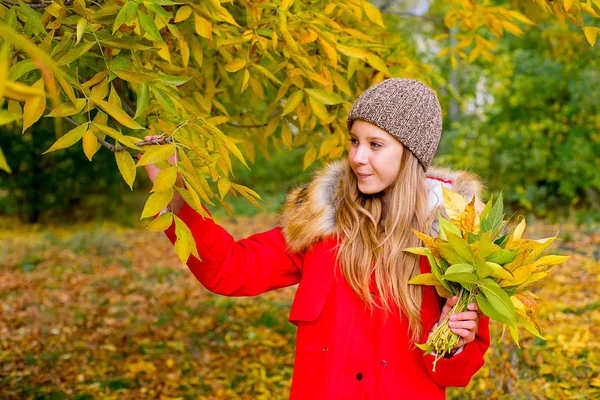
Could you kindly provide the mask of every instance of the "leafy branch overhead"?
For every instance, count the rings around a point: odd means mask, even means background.
[[[80,0],[48,2],[0,1],[0,125],[19,124],[23,133],[42,117],[52,117],[61,136],[48,152],[79,144],[90,161],[102,146],[111,150],[126,182],[132,187],[136,177],[136,167],[148,162],[163,164],[176,151],[179,160],[173,170],[182,175],[186,189],[169,188],[162,175],[144,210],[144,217],[163,203],[167,204],[177,189],[191,206],[202,214],[201,202],[227,207],[225,195],[241,195],[257,206],[258,194],[232,180],[232,158],[245,165],[253,162],[257,150],[268,156],[273,149],[299,147],[305,148],[304,168],[317,161],[338,158],[346,149],[345,117],[355,97],[371,85],[394,75],[429,81],[430,66],[419,62],[407,40],[386,31],[382,13],[372,4],[363,0],[332,1],[327,3],[292,0],[271,1],[245,0],[228,1],[110,0],[102,3]],[[531,26],[531,21],[518,11],[457,0],[452,0],[445,21],[447,27],[457,26],[466,37],[472,37],[473,51],[488,58],[494,43],[484,38],[486,31],[501,37],[505,30],[518,35],[516,26]],[[168,144],[166,151],[141,140],[145,135],[161,135]],[[568,14],[578,21],[576,10],[594,10],[574,0]],[[0,148],[0,170],[11,171]],[[486,13],[483,24],[473,25],[474,16]],[[191,241],[184,229],[180,229],[183,244]],[[190,252],[182,244],[181,259],[186,260]],[[131,153],[144,152],[144,156],[136,163]],[[453,53],[466,52],[462,43]],[[167,215],[159,227],[170,221]]]

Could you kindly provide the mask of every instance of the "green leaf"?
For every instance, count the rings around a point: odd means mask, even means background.
[[[24,2],[19,2],[20,10],[26,15],[27,19],[24,29],[25,33],[30,37],[32,33],[38,35],[46,31],[42,23],[40,16],[29,5]]]
[[[159,79],[153,75],[139,71],[135,70],[130,70],[114,68],[111,68],[111,72],[112,72],[120,78],[125,81],[134,83],[139,84],[147,82],[153,82]]]
[[[163,191],[159,192],[155,192],[150,195],[145,205],[140,219],[151,217],[156,214],[157,214],[166,207],[167,207],[173,198],[174,192],[173,188]]]
[[[105,45],[116,48],[121,49],[139,50],[143,51],[144,50],[148,50],[154,47],[150,44],[145,43],[139,40],[132,40],[114,37],[106,37],[108,38],[101,39],[100,42]]]
[[[402,250],[402,251],[418,255],[427,256],[431,256],[432,254],[430,250],[428,248],[424,247],[415,247],[413,248],[406,248]]]
[[[439,215],[438,218],[439,223],[440,227],[440,232],[439,237],[443,240],[447,240],[446,232],[447,233],[452,233],[458,236],[461,236],[461,232],[459,228],[453,224],[453,223]]]
[[[464,263],[468,260],[463,260],[457,255],[452,247],[449,243],[439,243],[438,247],[440,252],[440,255],[450,264],[459,264]]]
[[[509,324],[511,323],[509,319],[495,309],[484,295],[481,292],[476,294],[476,300],[479,307],[482,312],[489,317],[494,320],[502,323]]]
[[[457,256],[465,263],[474,264],[474,255],[473,251],[467,241],[458,235],[451,232],[446,232],[448,243],[452,248]],[[450,264],[455,264],[454,262]]]
[[[480,228],[481,232],[485,232],[489,231],[493,232],[497,230],[500,226],[504,217],[503,202],[503,197],[501,192],[497,200],[489,213],[485,218],[481,220]]]
[[[509,321],[516,321],[516,312],[508,294],[494,281],[488,278],[486,278],[481,280],[479,287],[492,307],[500,314],[504,316]]]
[[[544,340],[546,340],[541,334],[536,326],[532,323],[524,316],[519,313],[517,313],[517,321],[529,332],[535,336]]]
[[[125,23],[129,25],[133,22],[138,9],[138,5],[136,2],[129,0],[120,10],[116,18],[114,23],[112,32],[113,34]]]
[[[409,284],[426,285],[432,286],[441,285],[440,281],[437,279],[433,273],[424,273],[426,274],[421,274],[414,277],[408,281]]]
[[[480,215],[480,221],[482,221],[486,219],[486,218],[489,214],[492,208],[493,204],[493,193],[490,197],[490,198],[486,204]]]
[[[159,31],[152,18],[142,11],[138,9],[138,18],[141,28],[146,34],[150,39],[156,42],[165,43],[161,36]]]
[[[165,212],[156,218],[147,226],[146,230],[158,232],[163,231],[167,229],[171,226],[173,219],[173,213],[169,212]]]
[[[56,63],[58,66],[62,66],[71,62],[78,59],[88,52],[97,42],[85,42],[77,45],[72,49],[60,58]]]
[[[172,166],[160,171],[156,177],[151,192],[157,192],[166,190],[173,187],[176,181],[177,175],[177,171],[176,167]]]
[[[167,111],[174,116],[178,116],[177,110],[173,101],[165,92],[159,89],[153,85],[151,85],[150,88],[154,96],[163,109]]]
[[[165,85],[172,86],[180,86],[186,83],[192,79],[192,77],[180,76],[174,76],[160,73],[162,74],[152,72],[148,72],[147,74],[157,79],[161,83]]]
[[[294,111],[302,101],[304,97],[303,91],[302,90],[298,90],[288,97],[287,101],[283,109],[282,116],[286,115]]]
[[[477,255],[485,259],[494,251],[500,250],[500,247],[492,242],[490,236],[490,232],[482,232],[480,235],[479,241],[477,245]]]
[[[507,279],[509,280],[514,279],[514,275],[509,271],[500,265],[492,262],[486,262],[485,265],[491,269],[491,276],[501,279]]]
[[[519,252],[518,250],[510,250],[500,249],[493,252],[486,257],[486,261],[502,265],[512,262],[517,256]]]
[[[165,145],[159,145],[150,147],[143,155],[139,161],[138,160],[137,166],[141,166],[149,164],[155,164],[162,161],[169,159],[175,152],[175,146],[172,144],[167,144]]]
[[[7,173],[11,173],[12,172],[10,167],[7,162],[1,147],[0,148],[0,170],[3,170],[7,172]]]
[[[446,269],[446,274],[461,273],[472,273],[474,270],[474,266],[470,264],[454,264],[450,266],[449,266],[447,270]]]
[[[252,68],[256,69],[259,72],[275,83],[282,86],[282,82],[272,73],[262,66],[258,64],[251,64]]]
[[[344,102],[344,100],[339,94],[335,93],[328,92],[323,89],[319,89],[309,88],[304,90],[309,96],[321,103],[327,105],[334,105],[339,104]]]
[[[149,83],[141,83],[138,90],[137,97],[136,114],[135,112],[134,120],[141,116],[143,116],[148,107],[149,101]]]
[[[450,273],[446,272],[443,276],[443,280],[460,283],[461,284],[478,284],[478,277],[473,273]]]
[[[41,154],[45,154],[59,149],[63,149],[69,147],[78,142],[86,131],[88,127],[88,123],[86,122],[76,127],[65,134],[58,139],[49,149]]]

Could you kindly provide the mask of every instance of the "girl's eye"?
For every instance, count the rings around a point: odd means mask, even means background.
[[[350,143],[353,145],[358,144],[358,140],[354,138],[350,138]]]
[[[372,142],[371,145],[373,148],[378,148],[382,147],[382,144],[378,142]]]

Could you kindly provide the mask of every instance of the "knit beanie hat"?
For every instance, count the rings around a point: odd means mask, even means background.
[[[349,131],[355,119],[359,119],[369,122],[388,132],[410,150],[423,166],[426,172],[436,151],[440,140],[442,129],[442,117],[441,108],[437,97],[433,90],[419,81],[402,78],[392,78],[383,81],[371,87],[358,97],[352,107],[347,119],[347,126]]]

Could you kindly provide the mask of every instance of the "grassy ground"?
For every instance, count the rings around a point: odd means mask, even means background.
[[[289,288],[254,298],[231,299],[211,294],[201,287],[185,266],[180,265],[165,235],[117,225],[91,223],[65,227],[23,226],[12,220],[0,218],[0,398],[75,399],[199,398],[205,399],[284,399],[288,396],[292,369],[295,328],[286,321],[295,290]],[[574,255],[568,263],[557,268],[536,292],[541,298],[541,323],[547,342],[525,335],[520,351],[506,339],[493,344],[487,355],[487,364],[474,378],[467,389],[449,389],[448,398],[557,399],[600,398],[599,356],[600,352],[600,289],[598,278],[600,271],[600,233],[561,227],[567,238],[556,252]],[[262,215],[254,218],[222,219],[222,223],[238,238],[274,226],[273,216]],[[558,227],[535,223],[527,232],[530,237],[550,236]],[[494,323],[492,337],[497,341],[501,335],[501,327]]]

